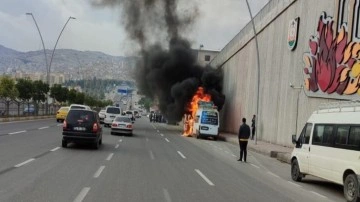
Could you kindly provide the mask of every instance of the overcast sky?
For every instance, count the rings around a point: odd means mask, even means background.
[[[0,0],[0,45],[20,51],[30,51],[42,49],[41,41],[34,23],[31,17],[24,14],[28,12],[33,13],[41,31],[46,49],[53,49],[57,38],[64,24],[70,16],[76,17],[76,20],[71,20],[62,35],[58,44],[57,48],[61,48],[81,50],[100,51],[110,55],[123,56],[128,56],[137,52],[127,38],[124,28],[120,23],[118,9],[102,8],[96,8],[90,5],[90,0]],[[193,48],[198,48],[200,44],[204,44],[204,49],[213,50],[221,50],[241,29],[250,19],[245,0],[197,0],[200,14],[187,37],[191,42]],[[269,0],[249,0],[250,5],[253,13],[257,13]],[[190,1],[188,0],[178,0],[181,1]]]

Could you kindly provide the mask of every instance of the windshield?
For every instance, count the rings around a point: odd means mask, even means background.
[[[114,120],[117,122],[126,122],[130,123],[131,122],[130,118],[126,117],[118,117]]]

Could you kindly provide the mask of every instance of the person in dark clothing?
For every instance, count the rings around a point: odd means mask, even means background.
[[[251,127],[252,131],[252,135],[251,139],[254,140],[255,132],[256,131],[255,127],[256,115],[253,115]]]
[[[248,140],[250,136],[250,128],[246,123],[246,118],[243,118],[242,120],[243,124],[240,126],[239,131],[238,137],[239,141],[240,151],[240,159],[239,157],[238,161],[242,161],[243,155],[244,157],[244,162],[246,162],[247,154],[247,148]]]

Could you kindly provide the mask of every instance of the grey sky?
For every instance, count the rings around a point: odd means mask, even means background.
[[[69,16],[76,17],[76,20],[71,20],[67,26],[59,42],[57,47],[69,49],[99,51],[112,55],[121,55],[125,56],[133,54],[136,50],[131,42],[126,39],[126,34],[123,27],[119,22],[119,13],[118,9],[101,8],[95,8],[91,6],[89,0],[0,0],[0,44],[13,49],[21,51],[29,51],[42,49],[42,45],[32,18],[24,13],[33,12],[41,31],[47,49],[52,49],[63,26]],[[196,22],[187,37],[191,42],[194,48],[198,48],[200,43],[204,45],[204,49],[215,50],[221,50],[241,29],[250,19],[245,0],[196,0],[198,3],[200,14]],[[258,12],[269,0],[249,0],[250,5],[254,13]]]

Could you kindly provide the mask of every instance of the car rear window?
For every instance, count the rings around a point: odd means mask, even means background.
[[[95,122],[95,118],[94,113],[90,111],[74,110],[70,110],[69,113],[66,118],[68,123],[73,123],[77,122],[81,120],[83,122]]]
[[[126,117],[117,117],[115,120],[115,121],[120,122],[131,122],[130,118]]]
[[[106,113],[116,114],[120,114],[121,113],[119,108],[109,108],[111,107],[107,108]]]
[[[81,106],[71,106],[71,109],[85,109],[85,107]]]
[[[218,116],[217,112],[209,111],[203,111],[202,114],[201,119],[201,123],[203,124],[218,125]]]

